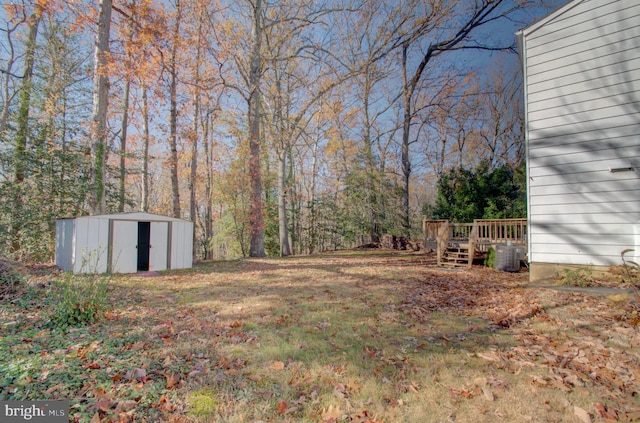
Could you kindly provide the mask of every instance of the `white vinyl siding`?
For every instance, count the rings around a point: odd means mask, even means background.
[[[636,0],[574,0],[538,23],[522,31],[523,60],[525,79],[526,125],[530,238],[529,258],[531,262],[589,265],[609,265],[621,263],[620,251],[629,248],[636,248],[635,258],[640,257],[637,232],[640,222],[640,3]],[[636,170],[612,174],[611,169],[630,167]]]

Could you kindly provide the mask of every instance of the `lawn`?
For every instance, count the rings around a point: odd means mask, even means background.
[[[605,296],[527,286],[527,275],[500,272],[476,266],[469,270],[437,269],[431,256],[414,253],[350,251],[280,259],[249,259],[201,264],[190,270],[153,274],[103,277],[107,288],[107,308],[93,324],[65,327],[51,323],[51,314],[60,300],[60,282],[70,276],[38,269],[29,284],[6,296],[0,309],[0,399],[69,399],[72,420],[82,422],[427,422],[557,422],[640,421],[640,322],[634,297],[626,294]],[[96,278],[71,278],[75,284],[93,284]]]

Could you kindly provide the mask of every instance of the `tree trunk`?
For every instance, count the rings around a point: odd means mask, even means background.
[[[100,214],[106,212],[105,185],[107,148],[106,125],[108,104],[109,82],[106,70],[110,31],[112,4],[112,0],[100,0],[100,7],[98,25],[98,30],[96,36],[94,54],[93,108],[91,127],[91,154],[93,167],[91,177],[91,192],[89,202],[92,214]]]
[[[280,255],[282,257],[292,255],[289,239],[289,232],[287,212],[287,174],[286,170],[287,166],[288,144],[287,133],[285,126],[283,112],[283,100],[281,80],[281,74],[276,70],[274,77],[275,83],[276,97],[274,103],[273,123],[275,130],[275,139],[279,139],[275,147],[277,158],[277,185],[278,191],[277,200]]]
[[[278,169],[277,173],[278,185],[278,214],[279,230],[280,252],[280,256],[287,256],[291,255],[291,250],[289,242],[286,203],[287,192],[286,175],[286,162],[287,152],[283,150],[277,153],[278,159]]]
[[[408,237],[411,228],[410,219],[410,201],[409,186],[410,182],[411,166],[409,154],[409,149],[411,121],[411,99],[413,95],[413,85],[408,81],[407,74],[407,53],[408,45],[404,44],[402,52],[403,92],[404,105],[403,128],[401,154],[401,160],[404,186],[403,187],[403,225],[405,229],[405,233]]]
[[[10,107],[12,99],[15,97],[16,93],[12,93],[10,89],[12,87],[11,80],[13,67],[16,63],[17,59],[12,37],[19,25],[18,22],[11,27],[8,26],[4,31],[6,35],[6,53],[3,59],[6,67],[2,70],[5,75],[3,83],[1,97],[3,101],[2,106],[2,111],[0,114],[0,139],[4,138],[5,132],[7,129],[7,125],[10,114]],[[27,68],[26,57],[25,58],[25,69]]]
[[[180,0],[176,0],[176,13],[173,37],[173,43],[170,61],[170,121],[170,135],[169,139],[170,147],[170,154],[169,161],[173,206],[173,217],[177,218],[181,218],[180,200],[178,174],[177,137],[177,62],[178,42],[182,12]]]
[[[316,214],[315,201],[316,181],[317,167],[317,158],[318,146],[320,139],[320,135],[318,135],[313,147],[312,166],[311,172],[310,203],[310,221],[308,249],[309,254],[313,253],[318,239],[316,224],[317,218]]]
[[[249,256],[254,257],[266,257],[264,241],[264,226],[262,208],[262,190],[260,154],[261,141],[260,136],[260,114],[261,110],[260,101],[261,55],[262,21],[261,23],[262,5],[261,0],[256,0],[254,7],[254,19],[252,31],[253,38],[251,51],[250,66],[249,130],[249,150],[250,196],[250,249]]]
[[[192,252],[194,257],[196,256],[197,248],[196,228],[197,210],[197,200],[196,196],[197,188],[198,147],[199,136],[198,136],[200,117],[200,90],[199,86],[200,82],[201,41],[202,39],[202,14],[198,14],[198,18],[196,44],[196,55],[194,63],[193,76],[193,124],[191,138],[191,157],[190,180],[190,219],[193,223],[193,239]]]
[[[143,110],[142,108],[143,122],[143,157],[142,180],[142,203],[141,207],[143,212],[147,212],[149,208],[149,174],[148,170],[149,160],[149,145],[150,139],[149,118],[149,114],[147,88],[145,84],[143,84],[142,90]]]
[[[213,174],[211,153],[212,154],[209,137],[210,137],[210,125],[211,117],[208,113],[205,120],[203,139],[204,141],[204,152],[206,163],[205,196],[205,214],[204,231],[205,247],[204,256],[205,260],[212,260],[213,258],[210,246],[210,242],[213,235],[212,208],[213,203],[212,192]]]
[[[291,143],[288,143],[287,149],[288,163],[288,173],[285,174],[285,180],[288,186],[285,199],[289,199],[289,207],[290,219],[288,224],[291,229],[287,232],[290,254],[296,254],[296,250],[295,239],[300,239],[300,233],[299,204],[295,201],[299,197],[296,192],[295,167],[294,165],[293,150]],[[294,237],[290,236],[292,232],[295,236]]]
[[[371,128],[372,126],[370,114],[370,97],[373,86],[371,71],[369,66],[366,71],[363,89],[364,136],[364,152],[366,163],[366,186],[367,210],[369,222],[369,242],[379,242],[378,225],[378,196],[376,190],[376,176],[377,170],[373,150],[373,142],[371,138]]]
[[[196,197],[197,185],[198,148],[198,129],[197,116],[199,113],[199,99],[194,99],[194,119],[193,130],[191,144],[191,158],[190,181],[189,183],[190,187],[190,219],[193,223],[193,253],[195,258],[197,241],[196,239],[195,232],[197,213],[197,201]]]
[[[29,130],[29,115],[31,103],[32,82],[37,36],[39,25],[43,10],[41,4],[36,2],[34,13],[29,17],[29,29],[25,47],[24,70],[19,100],[19,106],[17,120],[17,130],[14,143],[15,148],[14,157],[15,162],[14,167],[13,199],[11,221],[11,230],[12,239],[11,252],[16,253],[20,250],[21,244],[20,236],[23,202],[22,194],[28,158],[27,142]],[[4,108],[8,110],[8,103]]]
[[[129,113],[130,81],[126,81],[124,91],[123,113],[121,129],[120,156],[120,178],[118,212],[124,212],[125,208],[125,196],[126,162],[126,152],[127,134]]]

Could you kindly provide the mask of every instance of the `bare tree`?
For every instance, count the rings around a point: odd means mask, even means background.
[[[263,11],[262,0],[255,0],[252,6],[252,22],[249,79],[249,99],[248,103],[249,109],[248,115],[249,125],[249,163],[250,185],[250,249],[249,256],[254,257],[266,257],[264,234],[264,220],[262,210],[262,195],[261,158],[261,140],[260,127],[261,99],[260,86],[263,69],[261,51],[263,32]]]
[[[170,132],[169,141],[170,152],[169,161],[170,174],[172,193],[173,216],[177,218],[181,218],[180,197],[178,178],[177,126],[178,108],[177,96],[178,74],[177,59],[180,37],[180,28],[182,17],[182,9],[181,0],[175,0],[175,19],[171,41],[172,43],[168,67],[169,74],[170,79],[169,84],[170,106],[169,119],[169,128]]]
[[[517,167],[523,160],[524,128],[521,92],[522,88],[520,76],[517,72],[505,70],[504,65],[492,71],[487,82],[486,93],[481,96],[482,106],[481,110],[482,124],[480,132],[486,152],[487,160],[493,165],[512,164]]]
[[[18,54],[14,45],[14,34],[22,24],[28,21],[27,13],[23,13],[20,17],[12,21],[8,21],[5,28],[0,31],[5,34],[6,40],[6,46],[3,47],[7,54],[3,59],[5,64],[4,68],[0,68],[0,79],[2,82],[2,100],[0,116],[0,139],[4,136],[6,130],[9,117],[10,107],[13,99],[19,94],[20,90],[12,90],[13,82],[22,78],[15,74],[13,69],[18,59]]]
[[[411,141],[411,129],[414,116],[412,101],[418,90],[423,76],[437,57],[446,52],[467,49],[492,50],[503,50],[512,48],[512,43],[505,45],[486,45],[473,38],[478,28],[507,17],[523,6],[517,3],[511,3],[505,0],[475,0],[467,2],[460,2],[453,5],[439,0],[431,0],[424,5],[413,29],[398,39],[397,45],[402,53],[403,84],[402,95],[404,109],[401,159],[404,187],[404,224],[407,232],[411,229],[409,187],[412,170],[409,149]],[[409,58],[414,46],[427,43],[418,51],[424,51],[416,68],[411,72]],[[459,22],[449,30],[450,24]]]

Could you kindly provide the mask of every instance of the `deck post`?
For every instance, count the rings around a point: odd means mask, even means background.
[[[477,222],[474,218],[473,226],[469,236],[468,253],[468,267],[471,268],[473,263],[478,235],[478,227]]]
[[[437,265],[440,266],[442,265],[442,259],[444,251],[447,249],[448,239],[449,239],[450,225],[449,221],[443,221],[439,223],[437,238],[436,240],[437,244]]]

